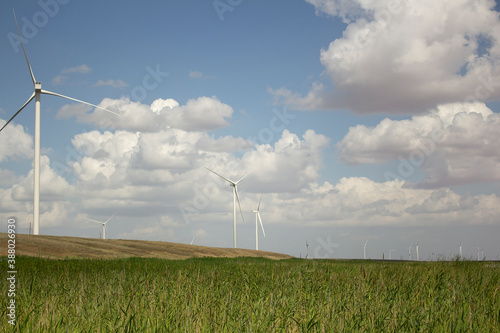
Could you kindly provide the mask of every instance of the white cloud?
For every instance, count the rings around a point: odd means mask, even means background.
[[[69,184],[66,180],[55,172],[51,167],[49,158],[43,154],[40,158],[40,195],[44,201],[59,201],[64,200],[72,195],[73,190],[73,186]],[[33,170],[31,170],[26,176],[22,176],[16,184],[12,186],[12,198],[16,200],[27,201],[33,200]]]
[[[329,92],[319,83],[304,97],[283,88],[275,90],[275,96],[295,109],[334,109],[347,108],[359,113],[403,113],[422,112],[439,104],[467,100],[498,100],[500,96],[500,40],[500,20],[497,12],[493,10],[494,1],[485,0],[407,1],[402,2],[366,0],[351,1],[331,0],[308,0],[321,12],[342,17],[351,22],[344,31],[342,38],[332,41],[328,48],[321,50],[320,59],[334,86],[334,92]]]
[[[230,106],[221,102],[215,97],[201,97],[187,101],[186,105],[179,105],[174,99],[159,99],[153,102],[151,106],[132,101],[127,98],[116,100],[106,98],[98,106],[120,113],[120,117],[111,115],[104,111],[98,109],[93,112],[88,112],[91,108],[85,105],[78,104],[66,105],[59,110],[56,117],[63,118],[76,117],[77,121],[84,123],[92,123],[98,127],[103,128],[125,129],[127,130],[153,132],[171,128],[193,131],[199,131],[212,130],[230,125],[227,120],[232,117],[233,110]]]
[[[285,214],[285,219],[299,225],[303,221],[308,221],[308,224],[325,225],[373,226],[390,225],[408,226],[417,225],[436,225],[473,224],[477,222],[488,224],[495,223],[499,209],[500,198],[494,195],[461,196],[449,189],[416,189],[398,180],[379,183],[363,177],[341,178],[335,186],[325,182],[321,187],[314,183],[308,190],[302,190],[302,195],[294,199],[278,204],[281,209],[274,214]]]
[[[110,80],[98,80],[95,85],[96,86],[109,86],[115,88],[122,88],[128,86],[128,84],[120,79],[116,80],[108,79]]]
[[[428,113],[406,120],[394,121],[386,118],[376,126],[371,128],[361,125],[350,128],[349,132],[338,145],[340,152],[340,159],[350,164],[359,164],[368,163],[381,164],[391,160],[399,160],[413,167],[421,167],[428,177],[421,186],[447,186],[479,182],[500,180],[500,140],[498,134],[498,129],[500,125],[500,115],[494,113],[482,103],[454,103],[440,106]]]
[[[204,132],[196,132],[177,129],[169,129],[156,132],[137,133],[123,130],[99,132],[95,131],[78,134],[72,140],[73,147],[79,157],[69,165],[75,177],[71,183],[57,175],[51,167],[47,157],[42,157],[42,228],[65,225],[72,219],[67,217],[78,213],[79,218],[91,214],[111,214],[120,207],[120,213],[114,221],[115,237],[133,237],[138,232],[143,239],[172,239],[191,222],[196,230],[203,224],[204,231],[223,220],[231,221],[231,190],[228,184],[202,167],[207,166],[236,181],[251,170],[251,174],[239,184],[240,198],[246,221],[251,219],[250,210],[255,208],[260,193],[264,193],[261,209],[266,227],[274,225],[289,226],[384,226],[451,225],[455,223],[493,223],[500,212],[499,198],[493,195],[462,196],[447,188],[435,189],[416,188],[405,182],[396,180],[378,183],[363,177],[343,178],[336,184],[318,184],[319,172],[322,167],[322,155],[329,143],[329,138],[309,130],[301,137],[285,129],[275,145],[263,144],[243,153],[234,154],[234,147],[249,144],[240,138],[225,137],[215,138]],[[29,221],[32,198],[32,172],[19,178],[11,188],[0,189],[0,206],[4,215],[21,211],[24,221]],[[469,115],[487,117],[496,116],[486,109],[476,109],[478,113],[453,111],[449,108],[443,108],[427,118],[447,125],[449,138],[452,127],[462,123],[456,119]],[[410,128],[410,124],[426,124],[425,117],[421,116],[419,121],[398,124]],[[214,233],[201,232],[198,239],[213,239]],[[188,243],[195,234],[185,236]],[[433,127],[429,125],[425,131],[432,132]],[[425,126],[419,125],[420,131],[424,131]],[[187,209],[187,213],[184,217],[182,209]]]
[[[91,69],[88,65],[84,64],[81,65],[69,68],[63,69],[62,73],[78,73],[85,74],[90,72],[91,70]]]
[[[189,77],[194,78],[202,78],[203,76],[203,74],[201,72],[197,71],[192,71],[189,73]]]
[[[62,84],[65,80],[66,82],[67,77],[63,75],[58,75],[52,79],[52,84],[54,85],[58,85]]]
[[[12,160],[23,159],[33,157],[33,137],[27,133],[22,125],[16,124],[12,122],[2,130],[2,140],[0,140],[0,162],[5,161],[10,159]],[[0,128],[4,126],[7,120],[0,119]]]

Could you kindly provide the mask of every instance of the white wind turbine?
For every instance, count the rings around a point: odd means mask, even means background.
[[[307,239],[306,240],[306,255],[305,259],[308,259],[308,249],[309,245]]]
[[[460,256],[460,260],[462,261],[463,260],[462,251],[462,245],[459,246]]]
[[[413,244],[411,243],[409,247],[409,260],[411,260],[411,251]]]
[[[416,255],[417,259],[415,260],[419,261],[419,243],[417,243],[416,246]]]
[[[394,249],[391,249],[389,252],[389,260],[392,260],[392,252],[398,251]]]
[[[56,93],[41,89],[41,82],[37,82],[35,78],[27,56],[14,12],[14,17],[19,36],[30,74],[35,90],[27,101],[22,106],[4,125],[0,130],[0,132],[32,101],[35,97],[35,112],[34,163],[34,182],[33,221],[33,235],[39,235],[39,221],[40,213],[39,215],[40,193],[40,98],[41,94],[53,95],[95,107],[109,112],[118,115],[114,112],[90,103]]]
[[[98,223],[102,225],[102,235],[103,235],[102,239],[106,239],[106,224],[118,213],[118,209],[115,213],[104,222],[99,221],[88,218],[85,218],[88,220],[93,222]]]
[[[251,173],[253,171],[251,171],[237,181],[233,181],[225,177],[206,167],[205,168],[220,177],[228,182],[229,182],[230,186],[233,187],[233,245],[235,249],[237,247],[236,236],[236,202],[237,200],[238,204],[243,221],[245,222],[242,211],[238,193],[237,188],[237,184]]]
[[[366,247],[368,242],[368,238],[367,240],[364,244],[364,259],[368,259],[366,257]]]
[[[259,220],[263,233],[264,237],[267,237],[265,236],[265,232],[263,226],[263,225],[260,214],[260,206],[262,195],[261,195],[259,200],[259,204],[258,205],[257,210],[253,210],[252,212],[256,214],[256,220],[255,224],[256,230],[256,250],[258,250],[258,222]]]

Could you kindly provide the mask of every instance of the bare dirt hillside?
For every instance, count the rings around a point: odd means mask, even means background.
[[[106,259],[136,257],[149,257],[169,259],[183,259],[197,257],[261,257],[278,260],[282,259],[293,258],[291,256],[272,252],[227,248],[217,248],[184,244],[155,241],[130,240],[112,239],[106,240],[74,237],[16,234],[16,255],[33,256],[38,256],[46,258],[99,258]],[[8,238],[6,233],[0,233],[1,255],[3,256],[7,255],[7,240]]]

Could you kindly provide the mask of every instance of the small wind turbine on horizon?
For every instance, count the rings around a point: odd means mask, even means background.
[[[417,241],[416,248],[416,255],[417,259],[415,260],[419,261],[419,244]]]
[[[90,103],[56,93],[41,89],[41,82],[37,82],[27,56],[14,11],[13,12],[15,21],[22,47],[34,87],[35,90],[29,98],[15,114],[0,128],[0,132],[35,98],[35,120],[34,143],[34,185],[33,192],[34,190],[33,211],[33,235],[39,235],[39,221],[40,215],[39,211],[40,205],[40,98],[42,94],[57,96],[98,108],[104,110],[118,116],[117,113]]]
[[[368,238],[364,244],[364,259],[366,260],[367,259],[366,254],[366,247],[368,242]]]
[[[389,251],[389,260],[392,260],[392,252],[397,251],[398,250],[392,249],[390,250]]]
[[[118,213],[118,209],[115,213],[104,222],[103,222],[96,220],[88,218],[85,218],[88,220],[93,222],[98,223],[102,225],[102,239],[106,240],[106,224]]]
[[[460,261],[463,261],[462,249],[462,245],[459,246]]]
[[[252,212],[256,214],[256,220],[255,224],[256,230],[256,250],[258,250],[258,221],[259,221],[261,226],[264,237],[266,237],[263,225],[260,214],[260,205],[262,197],[262,194],[261,194],[258,205],[257,210],[253,210]]]
[[[305,259],[307,259],[309,254],[308,251],[309,244],[308,243],[307,238],[306,241],[306,255]]]
[[[409,259],[411,262],[411,251],[413,244],[411,243],[409,247]]]
[[[233,247],[235,248],[237,247],[236,234],[236,202],[237,200],[243,222],[245,222],[242,211],[239,196],[237,189],[237,184],[251,173],[252,171],[249,172],[244,176],[237,181],[233,181],[206,167],[205,167],[207,170],[215,174],[228,182],[231,187],[233,187]]]

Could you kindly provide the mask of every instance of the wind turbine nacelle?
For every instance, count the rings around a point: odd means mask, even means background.
[[[35,82],[35,91],[41,91],[42,87],[41,89],[41,82]]]

